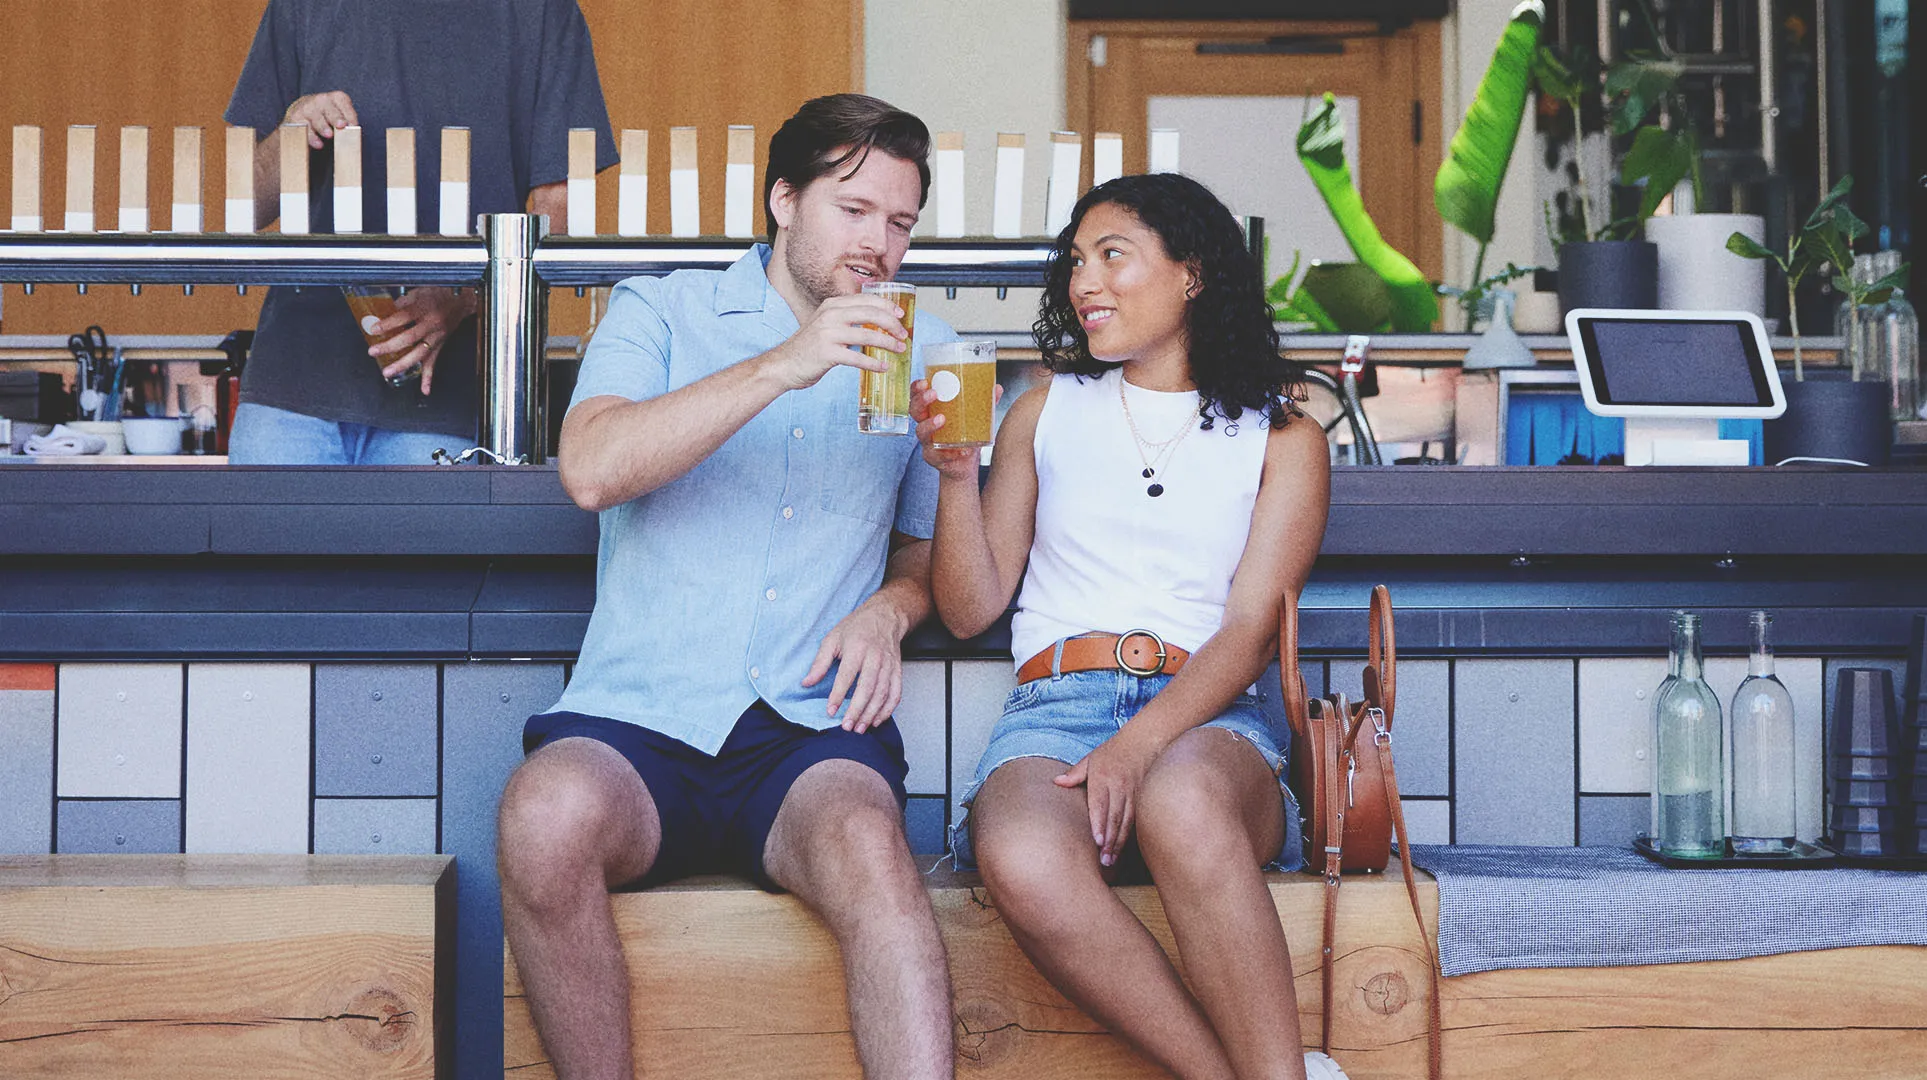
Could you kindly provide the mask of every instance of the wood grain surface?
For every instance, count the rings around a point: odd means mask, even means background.
[[[449,916],[454,874],[447,857],[30,856],[0,858],[0,1076],[11,1078],[72,1077],[431,1078],[437,1075],[438,996],[437,933]]]

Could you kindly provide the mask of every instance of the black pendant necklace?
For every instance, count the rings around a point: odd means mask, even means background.
[[[1156,483],[1152,483],[1147,488],[1147,495],[1154,498],[1160,496],[1164,490],[1163,485]]]

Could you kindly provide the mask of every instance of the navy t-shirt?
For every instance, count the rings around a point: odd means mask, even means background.
[[[471,141],[470,229],[476,214],[524,211],[531,188],[567,180],[567,133],[570,128],[596,129],[598,171],[618,161],[587,27],[576,0],[270,0],[226,113],[228,123],[252,127],[265,139],[298,97],[329,91],[347,92],[363,130],[363,226],[368,233],[386,232],[386,130],[392,126],[416,129],[417,231],[433,234],[439,222],[441,128],[468,127]],[[473,437],[477,427],[477,332],[472,318],[450,336],[438,358],[431,395],[424,397],[414,381],[399,389],[387,386],[338,287],[270,288],[243,380],[243,400],[332,420],[399,430]],[[313,232],[333,230],[333,142],[310,156],[310,206]]]

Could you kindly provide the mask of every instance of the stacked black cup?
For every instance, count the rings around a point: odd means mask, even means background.
[[[1900,819],[1909,802],[1901,788],[1906,776],[1905,767],[1911,756],[1901,742],[1895,710],[1892,673],[1884,668],[1840,668],[1837,675],[1830,728],[1829,773],[1832,791],[1827,820],[1829,843],[1844,856],[1890,856],[1903,853],[1913,822]]]
[[[1923,677],[1927,675],[1927,615],[1915,615],[1905,675],[1901,713],[1900,748],[1910,761],[1911,783],[1905,791],[1904,815],[1909,826],[1907,853],[1917,855],[1927,854],[1927,686],[1923,686]]]

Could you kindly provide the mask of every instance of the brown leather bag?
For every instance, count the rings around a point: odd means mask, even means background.
[[[1291,754],[1292,786],[1305,815],[1304,849],[1308,866],[1322,869],[1326,883],[1323,937],[1321,1050],[1330,1051],[1333,1009],[1336,903],[1343,872],[1383,872],[1389,864],[1391,837],[1395,831],[1405,881],[1432,981],[1428,1004],[1428,1077],[1437,1080],[1441,1074],[1441,1039],[1438,965],[1420,908],[1393,763],[1391,734],[1395,706],[1396,662],[1393,612],[1387,588],[1376,585],[1371,596],[1368,662],[1363,673],[1364,699],[1352,704],[1341,694],[1309,700],[1298,662],[1298,598],[1288,593],[1282,607],[1279,639],[1281,683],[1294,742]]]

